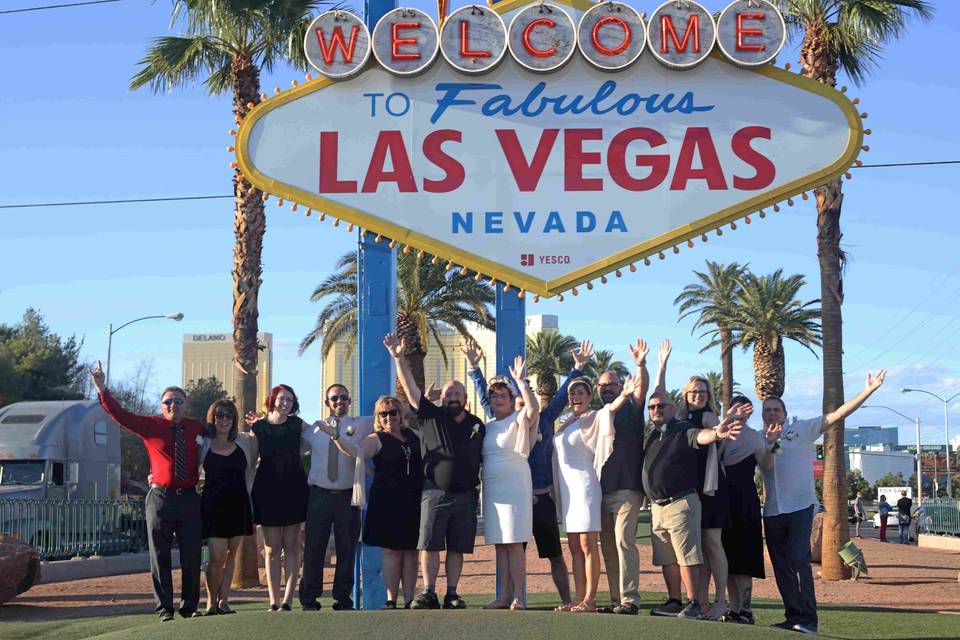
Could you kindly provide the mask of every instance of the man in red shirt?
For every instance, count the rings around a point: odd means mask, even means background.
[[[177,611],[184,617],[198,616],[202,538],[200,498],[196,491],[199,476],[198,457],[205,430],[204,423],[186,417],[186,393],[178,387],[167,387],[161,397],[161,416],[141,416],[125,411],[108,391],[100,362],[91,372],[102,406],[117,423],[143,439],[150,462],[153,483],[145,499],[145,507],[152,579],[157,611],[162,622],[174,619],[171,549],[174,534],[178,541],[182,574],[181,601]]]

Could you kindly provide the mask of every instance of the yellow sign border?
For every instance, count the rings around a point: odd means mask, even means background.
[[[318,210],[387,237],[438,256],[481,274],[546,297],[552,296],[663,251],[750,214],[822,185],[843,175],[855,161],[863,144],[864,131],[860,115],[853,104],[840,92],[821,83],[772,66],[746,70],[824,97],[835,103],[845,115],[849,126],[847,146],[842,154],[825,168],[777,188],[650,239],[552,280],[535,278],[524,272],[493,261],[389,221],[267,177],[255,168],[248,152],[250,135],[256,122],[273,109],[331,85],[333,81],[321,78],[307,82],[259,104],[249,112],[240,124],[236,145],[237,161],[241,172],[255,186],[262,191]],[[505,0],[493,7],[501,14],[527,4],[530,0]],[[559,0],[559,3],[581,9],[580,5],[593,6],[584,0]],[[372,61],[362,73],[377,65]],[[719,53],[713,52],[712,57],[722,58]]]

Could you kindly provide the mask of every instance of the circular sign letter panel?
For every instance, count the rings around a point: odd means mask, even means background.
[[[455,69],[467,74],[480,74],[491,70],[499,64],[507,50],[506,28],[500,16],[489,8],[471,5],[453,12],[444,22],[440,32],[440,49],[443,56]]]
[[[576,48],[576,27],[572,19],[564,10],[557,6],[543,3],[530,5],[520,10],[514,17],[508,30],[508,45],[511,53],[520,65],[531,71],[545,73],[557,70],[569,61]]]
[[[640,15],[634,8],[619,2],[609,2],[593,6],[582,16],[578,28],[578,48],[589,63],[601,70],[612,71],[620,70],[632,64],[641,54],[646,43],[646,28]]]
[[[695,67],[708,57],[716,39],[716,28],[711,14],[703,7],[696,2],[685,0],[669,0],[654,11],[648,23],[648,32],[649,48],[657,60],[669,67],[680,70]]]
[[[429,16],[419,9],[409,8],[398,8],[387,13],[378,22],[373,31],[373,54],[378,62],[390,73],[401,76],[410,76],[418,74],[428,68],[436,56],[439,46],[439,35],[435,24]]]
[[[786,38],[786,29],[783,17],[779,10],[767,0],[737,0],[723,10],[717,22],[717,35],[719,48],[728,59],[735,64],[747,67],[761,66],[773,61],[784,45]]]
[[[369,58],[371,49],[369,32],[363,21],[351,13],[341,10],[334,10],[322,14],[313,20],[306,32],[304,42],[304,51],[308,61],[315,69],[329,79],[337,80],[346,79],[361,71]]]

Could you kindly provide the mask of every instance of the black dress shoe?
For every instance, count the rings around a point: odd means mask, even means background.
[[[306,612],[313,612],[320,611],[321,607],[320,602],[316,602],[303,605],[302,610]]]
[[[332,606],[333,611],[351,611],[355,610],[352,602],[348,601],[337,601]]]
[[[173,612],[165,610],[159,614],[159,618],[161,622],[166,622],[173,621],[175,617]]]

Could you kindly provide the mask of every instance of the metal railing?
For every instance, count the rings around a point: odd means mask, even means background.
[[[73,500],[0,499],[0,534],[24,541],[37,549],[42,559],[59,559],[77,556],[110,555],[127,552],[136,552],[147,547],[144,501],[134,499],[113,501]]]
[[[921,509],[919,523],[920,531],[924,533],[952,535],[960,535],[960,499],[955,498],[924,499]]]

